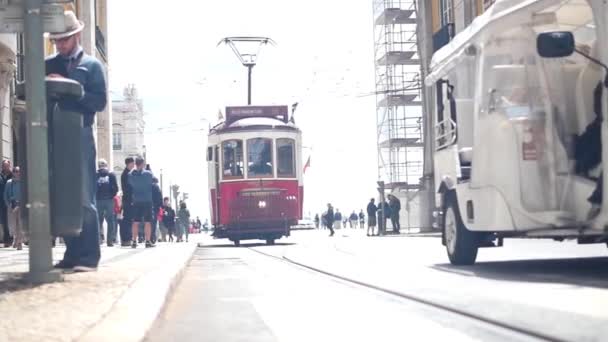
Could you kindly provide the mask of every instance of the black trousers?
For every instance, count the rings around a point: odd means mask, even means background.
[[[400,222],[399,213],[395,214],[392,214],[391,217],[391,221],[393,228],[394,231],[400,231]]]
[[[333,222],[328,222],[328,228],[330,231],[331,235],[334,235]]]
[[[0,224],[2,225],[3,235],[3,240],[2,242],[6,243],[10,243],[11,241],[10,230],[8,224],[8,220],[7,209],[5,205],[1,205],[0,208]]]
[[[120,223],[120,234],[121,244],[132,240],[132,223],[133,209],[131,204],[125,203],[123,201],[123,217]]]

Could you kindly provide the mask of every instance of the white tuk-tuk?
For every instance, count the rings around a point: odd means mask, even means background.
[[[443,243],[453,264],[474,264],[479,247],[501,246],[505,237],[551,238],[556,240],[577,239],[579,243],[607,243],[608,201],[602,201],[602,193],[608,191],[606,182],[608,170],[600,165],[608,156],[608,133],[608,123],[601,117],[608,117],[608,92],[605,80],[608,61],[608,4],[602,0],[498,0],[493,6],[433,56],[429,75],[424,82],[431,87],[436,99],[434,157],[435,182],[438,186],[437,204],[442,210]]]

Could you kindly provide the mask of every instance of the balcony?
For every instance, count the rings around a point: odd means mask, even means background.
[[[104,34],[99,27],[100,26],[96,26],[95,37],[95,44],[98,51],[105,61],[107,61],[107,56],[106,43]]]

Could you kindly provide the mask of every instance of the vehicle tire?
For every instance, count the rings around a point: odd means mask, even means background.
[[[267,245],[273,245],[275,244],[275,240],[273,239],[267,239],[266,242]]]
[[[454,265],[473,265],[475,262],[479,246],[477,236],[474,232],[467,230],[462,221],[456,201],[452,200],[447,203],[443,222],[446,250],[451,263]]]
[[[233,240],[235,247],[239,247],[240,245],[240,240]]]

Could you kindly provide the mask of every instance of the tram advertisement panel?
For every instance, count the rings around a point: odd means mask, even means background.
[[[246,118],[257,117],[265,117],[278,119],[286,123],[288,122],[288,106],[240,106],[236,107],[226,107],[226,123],[229,124],[238,120]]]

